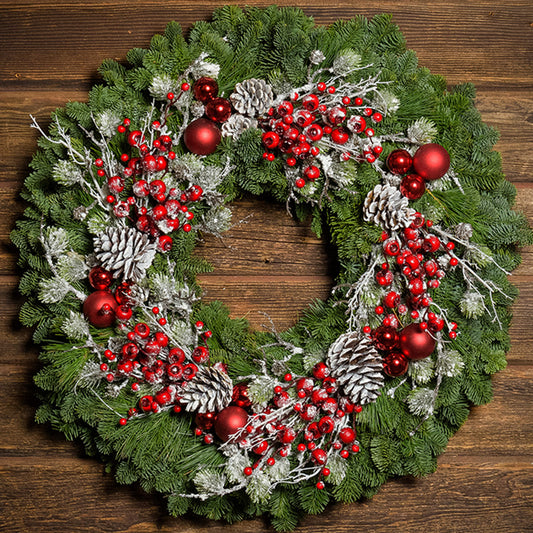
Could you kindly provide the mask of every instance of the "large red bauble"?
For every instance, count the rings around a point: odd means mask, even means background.
[[[193,90],[195,98],[203,103],[207,102],[218,96],[218,86],[217,82],[213,79],[208,77],[201,77],[194,83]]]
[[[200,118],[190,123],[185,130],[184,135],[184,141],[187,148],[193,153],[197,155],[209,155],[215,151],[221,139],[221,132],[214,122],[205,118]]]
[[[97,290],[103,290],[108,289],[111,284],[113,278],[110,272],[101,267],[98,266],[91,269],[88,276],[89,282],[92,287]]]
[[[408,368],[409,363],[406,357],[402,353],[398,352],[391,352],[383,357],[383,366],[384,372],[388,375],[392,377],[397,377],[405,374]]]
[[[400,191],[402,195],[411,200],[416,200],[422,197],[425,191],[425,184],[424,179],[420,176],[416,174],[409,174],[402,179],[400,186]]]
[[[413,323],[403,329],[400,333],[400,350],[408,359],[415,360],[423,359],[431,355],[436,345],[436,341],[427,331],[422,329],[418,323]]]
[[[116,319],[115,312],[118,304],[112,293],[102,290],[94,292],[88,296],[83,305],[83,312],[91,324],[92,325],[98,328],[104,328],[113,325]]]
[[[399,175],[406,174],[410,169],[412,165],[413,160],[410,154],[406,150],[398,149],[391,152],[387,158],[386,164],[390,172],[394,174]]]
[[[246,425],[248,418],[248,414],[243,408],[236,406],[229,406],[218,413],[215,425],[215,431],[219,438],[225,442],[229,440],[231,436]]]
[[[232,110],[229,100],[222,98],[214,98],[208,102],[205,109],[205,113],[208,118],[216,122],[221,123],[226,122],[230,118]]]
[[[445,175],[449,168],[450,164],[450,156],[446,149],[440,145],[435,143],[430,143],[422,146],[418,149],[413,158],[413,165],[416,173],[426,180],[435,180],[440,178]]]

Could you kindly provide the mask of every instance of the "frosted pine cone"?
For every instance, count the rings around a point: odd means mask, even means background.
[[[179,395],[181,396],[180,403],[185,406],[186,411],[203,413],[210,412],[219,411],[228,406],[232,399],[233,385],[231,378],[226,374],[215,367],[200,367],[193,380],[188,383],[187,388]]]
[[[271,107],[274,98],[272,88],[264,80],[251,78],[235,85],[235,90],[229,97],[234,107],[239,113],[252,117],[263,114]]]
[[[365,200],[363,211],[364,220],[373,222],[387,231],[394,231],[408,227],[415,211],[409,207],[409,200],[401,194],[398,189],[390,185],[384,185],[378,184],[368,194]]]
[[[123,227],[124,228],[110,227],[94,239],[94,252],[102,267],[112,272],[115,278],[120,278],[137,283],[145,277],[146,271],[150,266],[156,253],[156,244],[150,242],[148,236],[133,228]]]
[[[238,114],[233,114],[222,126],[222,135],[225,137],[231,137],[235,140],[239,138],[245,130],[257,127],[257,120]]]
[[[331,371],[331,376],[336,378],[338,385],[353,403],[361,405],[374,402],[380,394],[384,384],[383,365],[382,359],[368,337],[362,335],[358,332],[349,332],[340,336],[330,347],[327,358],[327,364]]]

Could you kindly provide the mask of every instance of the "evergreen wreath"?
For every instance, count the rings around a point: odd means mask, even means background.
[[[48,423],[109,464],[119,483],[140,483],[145,490],[164,493],[172,516],[189,512],[232,522],[267,513],[277,531],[292,530],[304,513],[320,513],[331,500],[351,502],[372,496],[390,476],[422,476],[436,470],[436,458],[469,414],[469,407],[491,400],[491,375],[505,367],[511,304],[517,292],[506,277],[521,262],[515,246],[533,241],[525,218],[511,210],[516,190],[502,174],[500,155],[492,150],[498,134],[480,120],[470,83],[447,90],[445,80],[420,67],[390,16],[360,17],[321,28],[296,8],[241,9],[231,6],[214,11],[212,22],[196,22],[186,41],[178,24],[170,22],[164,35],[154,35],[149,49],[130,49],[127,66],[108,60],[99,69],[105,82],[90,91],[88,103],[71,102],[53,114],[49,132],[32,123],[42,134],[22,195],[29,205],[12,234],[24,270],[19,287],[27,299],[20,312],[22,324],[35,327],[34,341],[41,345],[43,368],[35,378],[42,402],[35,420]],[[328,300],[315,302],[289,331],[251,332],[244,319],[231,319],[222,303],[203,304],[195,276],[211,266],[192,252],[201,233],[222,234],[231,224],[230,202],[246,193],[286,203],[288,211],[301,219],[311,217],[314,232],[332,242],[338,254],[339,276]]]

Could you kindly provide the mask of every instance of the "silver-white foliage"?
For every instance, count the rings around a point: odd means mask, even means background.
[[[271,495],[270,491],[272,484],[268,475],[257,469],[251,477],[247,486],[246,491],[252,501],[257,504],[263,504],[269,500]]]
[[[195,476],[193,480],[196,487],[199,493],[207,495],[216,495],[221,493],[224,491],[224,487],[226,483],[226,476],[219,471],[205,468],[207,469],[199,471]]]
[[[122,122],[121,118],[118,114],[111,110],[106,110],[101,113],[95,116],[94,121],[99,131],[104,137],[109,138],[113,136],[116,132],[118,126]]]
[[[434,123],[430,120],[424,117],[421,117],[414,122],[408,127],[407,131],[407,135],[410,140],[418,144],[425,144],[430,142],[434,139],[438,132],[438,130]]]
[[[277,458],[275,464],[268,468],[266,472],[271,480],[274,482],[279,482],[288,479],[291,471],[291,467],[290,460],[286,457],[281,457]]]
[[[481,293],[476,290],[471,290],[466,292],[465,292],[462,298],[459,303],[461,311],[467,318],[478,318],[484,314],[486,308],[485,305],[484,297]]]
[[[58,183],[66,186],[70,186],[79,184],[83,182],[84,180],[82,172],[78,166],[74,163],[68,160],[59,160],[54,166],[52,173],[53,177]]]
[[[428,383],[435,374],[435,365],[432,359],[428,357],[424,359],[416,361],[410,361],[408,369],[408,373],[411,378],[418,383],[423,384]]]
[[[251,401],[255,404],[259,405],[264,404],[270,400],[274,396],[273,388],[278,384],[277,381],[268,376],[259,376],[250,383],[248,389],[248,395]]]
[[[439,355],[436,365],[436,372],[440,375],[450,377],[454,377],[460,374],[464,366],[461,354],[456,350],[448,350],[450,351],[443,350]]]
[[[434,391],[428,388],[416,388],[409,393],[407,400],[410,412],[415,415],[422,416],[428,416],[433,414],[435,396]]]
[[[330,454],[327,462],[327,466],[330,471],[330,475],[327,477],[327,481],[335,485],[339,485],[344,479],[346,475],[347,469],[347,461],[336,454]]]
[[[76,252],[70,251],[61,256],[58,260],[57,265],[58,274],[68,281],[74,281],[81,280],[86,278],[89,270],[84,257]]]
[[[203,230],[214,235],[218,235],[226,231],[231,227],[232,213],[229,208],[222,206],[218,208],[214,207],[207,212],[202,218],[201,222]]]
[[[361,66],[362,59],[360,55],[355,50],[351,49],[346,49],[341,51],[335,59],[331,70],[336,74],[341,76],[347,72],[357,68]]]
[[[69,292],[70,290],[70,286],[63,278],[55,277],[50,279],[42,280],[39,285],[39,298],[42,302],[47,304],[56,303],[62,301]]]
[[[383,107],[386,113],[390,114],[395,112],[399,109],[400,105],[400,101],[396,95],[391,91],[386,89],[382,89],[376,96],[373,103],[376,107]]]
[[[247,479],[247,477],[244,473],[244,469],[249,465],[249,460],[241,453],[237,450],[234,454],[230,455],[226,461],[225,472],[229,481],[233,483],[241,483]]]
[[[42,242],[46,254],[50,255],[53,259],[62,256],[66,252],[69,247],[69,240],[67,232],[64,228],[54,227],[50,227],[43,233]]]
[[[61,328],[65,335],[71,339],[76,340],[81,340],[86,339],[89,335],[89,325],[85,317],[81,313],[77,313],[71,310],[69,317],[65,318],[61,326]]]
[[[149,89],[150,95],[158,99],[165,99],[167,94],[175,89],[176,81],[172,79],[169,75],[165,74],[163,75],[154,77],[151,84]]]
[[[205,60],[201,60],[196,62],[191,69],[191,73],[195,79],[206,76],[204,77],[218,78],[220,70],[220,65]]]

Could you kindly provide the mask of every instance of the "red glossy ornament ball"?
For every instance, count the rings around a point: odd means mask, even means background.
[[[384,372],[388,375],[392,377],[397,377],[405,374],[408,368],[408,360],[402,353],[398,352],[392,352],[383,357],[383,366]]]
[[[110,272],[106,270],[101,267],[95,267],[90,270],[89,275],[89,282],[92,287],[97,290],[104,290],[108,289],[111,284],[113,278]]]
[[[239,407],[246,408],[251,406],[251,401],[248,395],[248,388],[246,384],[238,384],[233,387],[232,402]]]
[[[426,180],[435,180],[440,178],[445,175],[449,168],[450,164],[450,158],[449,154],[445,148],[438,144],[430,143],[422,146],[418,149],[413,158],[413,165],[416,173]]]
[[[200,118],[190,123],[185,130],[184,135],[184,142],[189,151],[197,155],[209,155],[215,151],[221,139],[221,132],[217,126],[210,120],[204,118]]]
[[[195,98],[200,101],[205,103],[218,96],[218,86],[217,82],[213,79],[208,77],[201,77],[194,83],[193,90]]]
[[[249,416],[243,408],[236,406],[228,406],[218,414],[215,424],[215,431],[219,438],[225,442],[229,440],[231,436],[246,425]]]
[[[210,431],[213,427],[215,423],[216,417],[215,413],[211,412],[204,413],[198,413],[195,418],[195,423],[197,427],[204,431]]]
[[[427,331],[422,329],[418,323],[413,323],[402,330],[399,335],[400,347],[401,352],[409,359],[414,360],[424,359],[432,353],[436,345],[436,341]]]
[[[415,200],[421,198],[425,191],[425,184],[424,179],[420,176],[416,174],[411,174],[404,177],[400,185],[400,191],[403,196],[411,200]]]
[[[413,160],[410,154],[405,150],[399,149],[391,152],[387,158],[386,164],[390,172],[394,174],[399,175],[406,174],[410,169],[413,163]]]
[[[379,350],[388,351],[392,350],[398,346],[399,338],[398,332],[391,326],[386,326],[384,325],[379,327],[373,332],[372,337],[373,341],[375,345]]]
[[[216,122],[221,123],[226,122],[230,118],[232,111],[230,102],[224,98],[214,98],[208,102],[205,109],[205,113],[208,118]]]
[[[98,328],[103,328],[111,326],[115,321],[116,317],[115,313],[117,306],[117,302],[111,292],[99,290],[88,296],[83,305],[83,312],[91,324],[92,325]]]

